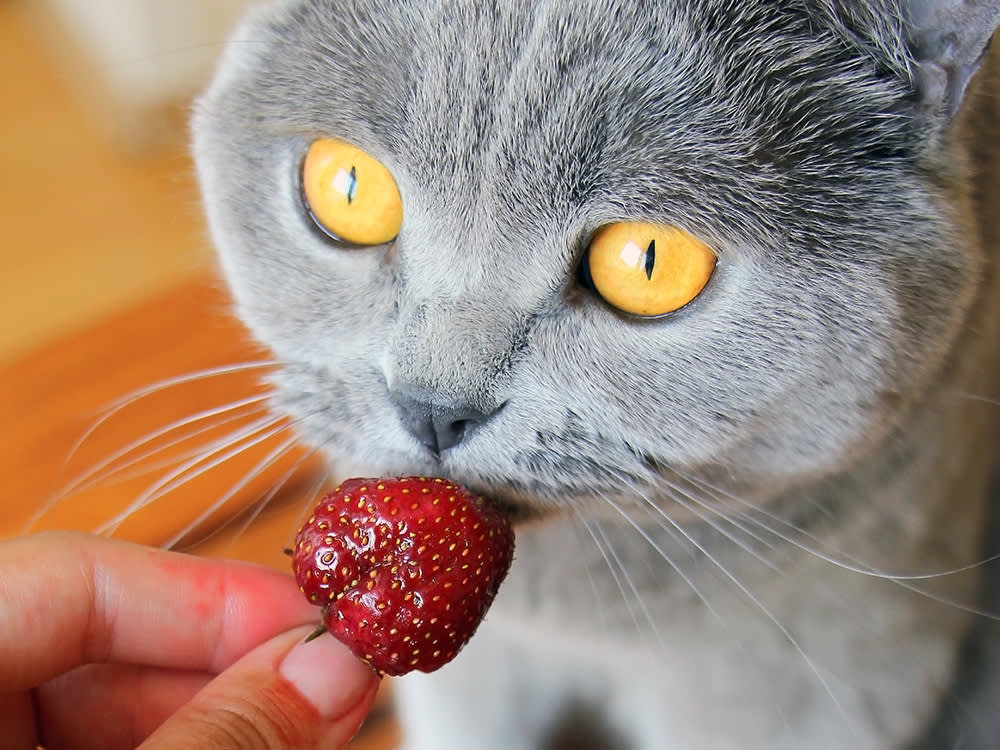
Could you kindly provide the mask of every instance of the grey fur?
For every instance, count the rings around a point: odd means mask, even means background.
[[[275,378],[274,407],[302,419],[301,430],[343,472],[444,474],[545,518],[521,526],[516,564],[487,621],[457,661],[434,675],[407,677],[398,685],[411,748],[539,748],[565,709],[599,706],[615,734],[636,748],[898,748],[919,738],[951,686],[960,642],[976,618],[978,569],[913,581],[886,578],[954,570],[977,562],[1000,411],[995,399],[998,347],[997,229],[984,221],[997,206],[997,65],[975,86],[925,85],[955,61],[971,76],[1000,7],[994,0],[970,17],[948,3],[836,0],[494,3],[285,0],[255,11],[235,35],[194,120],[195,150],[211,228],[241,316],[285,363]],[[577,269],[588,236],[605,223],[627,219],[660,221],[684,227],[716,249],[720,264],[704,294],[662,321],[638,321],[616,314],[579,283]],[[391,246],[369,250],[338,248],[311,226],[298,197],[298,165],[309,142],[325,135],[348,139],[388,165],[406,205],[403,231]],[[433,405],[491,414],[438,461],[407,428],[391,393],[422,392]],[[926,42],[943,23],[962,49]],[[978,714],[960,728],[986,723],[996,733],[995,716]]]

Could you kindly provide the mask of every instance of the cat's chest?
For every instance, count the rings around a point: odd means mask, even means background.
[[[568,680],[566,690],[586,689],[584,677],[612,693],[638,732],[658,739],[655,747],[768,748],[772,750],[894,747],[920,734],[936,710],[941,686],[947,684],[954,668],[955,642],[968,617],[957,609],[945,608],[892,582],[839,569],[813,555],[785,559],[783,575],[756,576],[733,556],[720,556],[715,573],[700,572],[691,559],[671,561],[660,571],[667,585],[653,586],[653,562],[645,579],[641,564],[627,569],[622,551],[611,546],[610,531],[593,529],[603,547],[601,566],[584,565],[577,529],[553,533],[544,540],[519,540],[522,549],[483,631],[526,652],[527,681],[536,670]],[[553,556],[543,564],[540,549]]]

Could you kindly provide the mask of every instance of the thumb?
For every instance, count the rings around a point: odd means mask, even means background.
[[[141,750],[172,750],[183,747],[196,747],[202,750],[274,750],[323,748],[331,750],[344,747],[357,732],[372,706],[381,679],[332,636],[323,635],[306,644],[305,639],[312,628],[303,628],[282,635],[258,647],[215,678],[143,743]]]

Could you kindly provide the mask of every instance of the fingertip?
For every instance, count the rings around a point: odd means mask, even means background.
[[[286,654],[279,667],[280,675],[299,692],[332,727],[331,732],[341,737],[341,744],[345,744],[355,735],[373,703],[380,683],[378,675],[358,658],[345,646],[330,635],[324,635],[306,642],[305,636]]]
[[[151,736],[143,746],[144,750],[190,747],[192,738],[198,737],[199,747],[214,750],[277,750],[291,747],[344,748],[357,733],[373,705],[380,680],[375,673],[329,635],[305,644],[310,628],[297,628],[263,644],[218,676]]]

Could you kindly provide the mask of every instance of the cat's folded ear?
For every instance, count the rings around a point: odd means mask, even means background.
[[[1000,0],[904,0],[913,52],[917,62],[917,83],[922,105],[951,119],[958,112],[969,81],[981,65],[991,39],[1000,21]]]

